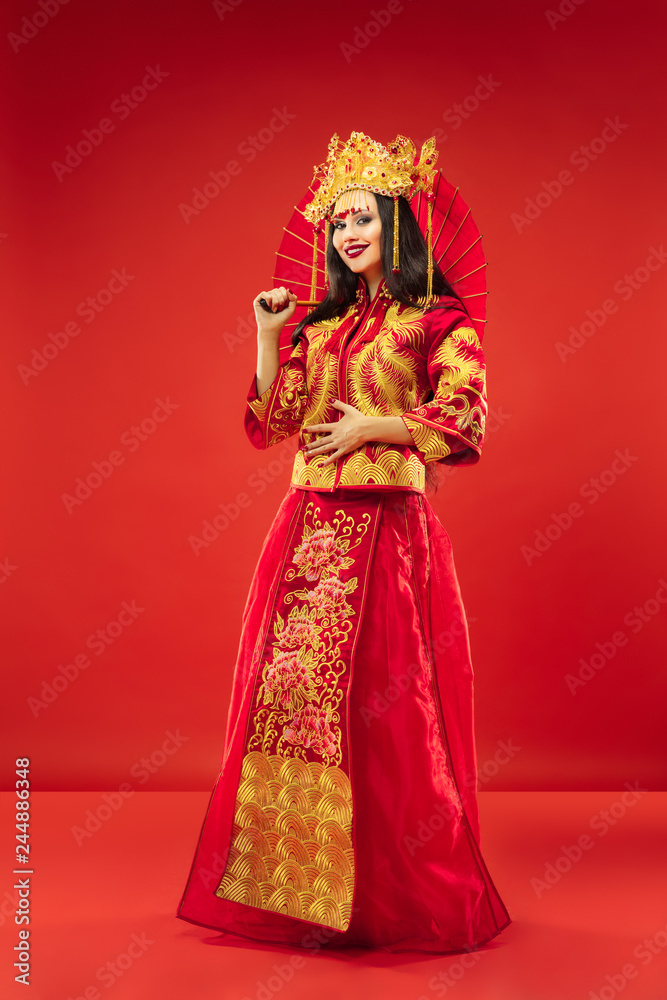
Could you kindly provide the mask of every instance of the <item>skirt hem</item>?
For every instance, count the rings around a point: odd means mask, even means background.
[[[296,947],[308,951],[319,951],[325,948],[345,949],[362,948],[367,950],[384,951],[391,953],[416,953],[449,955],[460,954],[465,954],[476,951],[488,944],[513,922],[509,916],[505,923],[499,926],[491,933],[481,940],[474,943],[468,947],[464,946],[455,948],[399,947],[400,941],[396,945],[361,942],[338,942],[334,940],[323,943],[314,948],[313,944],[305,945],[299,942],[258,937],[220,927],[212,923],[206,923],[177,912],[176,918],[201,927],[217,931],[222,935],[261,945],[276,945],[288,948]]]

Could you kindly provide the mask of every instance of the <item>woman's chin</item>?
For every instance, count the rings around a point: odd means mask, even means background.
[[[354,261],[346,262],[347,266],[352,272],[361,277],[367,278],[367,274],[370,269],[366,264],[358,263]]]

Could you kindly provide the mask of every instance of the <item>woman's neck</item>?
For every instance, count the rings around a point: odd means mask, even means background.
[[[383,277],[382,271],[381,273],[367,274],[363,274],[362,276],[366,283],[368,290],[370,300],[373,300],[376,294]]]

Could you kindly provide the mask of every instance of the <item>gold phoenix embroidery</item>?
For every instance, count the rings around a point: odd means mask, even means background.
[[[486,414],[486,395],[485,372],[478,335],[472,328],[463,327],[455,330],[444,339],[434,354],[434,363],[441,372],[436,393],[432,399],[405,415],[405,420],[417,447],[421,450],[427,462],[436,460],[449,454],[451,449],[446,442],[445,431],[430,423],[436,415],[452,417],[456,429],[461,433],[461,437],[476,445],[483,439]]]
[[[320,456],[307,457],[301,449],[295,455],[291,482],[297,486],[332,490],[335,485],[364,487],[376,485],[423,490],[425,485],[424,463],[441,460],[452,453],[452,432],[471,447],[479,449],[484,433],[486,398],[484,359],[478,337],[472,327],[459,327],[444,338],[426,365],[425,351],[426,328],[422,308],[405,306],[393,300],[380,320],[381,327],[372,334],[379,317],[369,317],[345,366],[346,386],[339,385],[340,345],[336,339],[338,329],[349,314],[312,325],[308,330],[308,347],[302,341],[279,376],[280,386],[249,405],[265,429],[267,447],[300,430],[300,445],[312,439],[302,428],[339,419],[331,407],[331,400],[341,396],[363,412],[373,416],[402,415],[412,436],[414,448],[408,455],[408,449],[373,441],[334,464],[319,468]],[[439,371],[437,388],[431,381]]]

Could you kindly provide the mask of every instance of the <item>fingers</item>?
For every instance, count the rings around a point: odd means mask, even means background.
[[[339,446],[332,440],[318,440],[305,446],[304,451],[306,455],[316,455],[322,452],[330,450],[332,448],[336,448]]]
[[[283,285],[278,288],[273,290],[272,297],[272,310],[275,312],[281,312],[289,302],[289,295],[288,291]]]
[[[260,292],[256,297],[253,304],[258,306],[262,298],[266,301],[273,313],[281,312],[284,308],[297,301],[297,296],[284,286]]]
[[[324,467],[332,464],[340,457],[345,453],[337,450],[335,453],[323,460],[317,463],[318,467]]]

